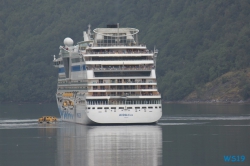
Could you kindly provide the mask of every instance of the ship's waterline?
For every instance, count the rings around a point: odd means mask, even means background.
[[[58,57],[54,56],[54,66],[59,68],[58,77],[58,85],[56,97],[58,107],[62,120],[72,122],[84,124],[96,123],[107,124],[115,124],[119,123],[123,124],[140,123],[153,123],[158,121],[162,115],[161,96],[157,89],[156,74],[156,59],[158,52],[155,48],[152,52],[144,45],[138,43],[138,30],[134,28],[120,28],[118,24],[102,28],[94,29],[92,34],[89,26],[88,31],[83,33],[84,41],[79,42],[73,46],[73,40],[69,38],[64,38],[64,46],[59,47],[60,51]]]

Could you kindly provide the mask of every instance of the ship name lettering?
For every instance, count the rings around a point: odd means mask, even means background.
[[[133,116],[133,114],[119,114],[119,116]]]

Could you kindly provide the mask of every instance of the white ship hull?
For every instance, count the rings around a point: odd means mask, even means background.
[[[103,124],[126,124],[147,123],[154,123],[158,121],[161,117],[162,115],[162,111],[159,104],[157,109],[142,109],[138,110],[134,109],[122,109],[114,110],[110,109],[108,110],[94,110],[96,111],[86,109],[86,107],[85,106],[77,105],[73,107],[69,108],[70,107],[62,107],[62,105],[58,104],[58,107],[62,122],[63,121],[72,122],[82,124],[96,124],[94,123]],[[111,107],[114,105],[105,105],[105,107]],[[115,107],[124,107],[124,105],[118,105]],[[146,105],[136,105],[137,107],[141,107]],[[95,106],[98,108],[97,104]]]

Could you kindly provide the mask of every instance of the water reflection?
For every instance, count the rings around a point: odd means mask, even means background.
[[[153,166],[162,165],[162,130],[160,126],[113,126],[95,126],[73,125],[73,124],[66,127],[62,127],[58,129],[57,134],[57,155],[56,165],[68,165],[72,166],[77,165],[92,166],[96,165],[121,166],[135,165],[140,166]]]

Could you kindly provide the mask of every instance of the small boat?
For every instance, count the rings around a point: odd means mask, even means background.
[[[50,123],[58,121],[57,120],[57,118],[53,116],[44,116],[40,118],[39,117],[38,122],[41,123],[45,122]]]

